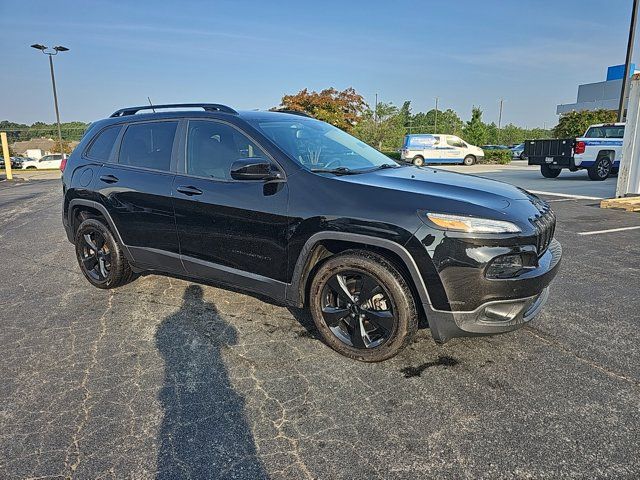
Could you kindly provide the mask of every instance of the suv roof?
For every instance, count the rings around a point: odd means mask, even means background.
[[[86,134],[98,127],[99,128],[109,125],[130,121],[141,121],[162,119],[181,118],[187,115],[193,117],[215,117],[220,118],[227,117],[240,118],[244,120],[253,120],[265,118],[271,118],[275,115],[291,115],[314,118],[304,112],[284,109],[280,110],[261,111],[257,110],[238,111],[226,105],[214,103],[182,103],[178,104],[169,104],[127,107],[117,110],[107,118],[91,123],[85,131]],[[190,110],[201,107],[202,111]]]
[[[116,111],[109,117],[120,117],[133,115],[142,110],[151,110],[155,113],[156,110],[161,109],[192,108],[201,108],[205,111],[212,112],[210,111],[228,113],[237,115],[239,113],[230,107],[222,104],[208,103],[185,103],[181,104],[173,104],[151,105],[124,108]]]

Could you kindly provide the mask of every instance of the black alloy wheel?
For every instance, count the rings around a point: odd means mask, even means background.
[[[353,359],[366,362],[379,362],[394,356],[410,343],[418,327],[418,314],[412,291],[404,276],[391,260],[375,252],[359,250],[348,250],[324,260],[312,278],[309,293],[308,306],[315,324],[325,343],[339,353]]]
[[[321,304],[323,320],[335,336],[346,345],[356,348],[374,348],[380,346],[392,336],[397,323],[392,301],[389,294],[382,285],[371,276],[362,272],[347,270],[332,275],[325,285],[322,294]]]
[[[90,228],[83,232],[81,250],[80,255],[81,265],[85,274],[100,283],[108,281],[111,269],[111,253],[107,245],[103,233],[94,228]]]
[[[84,219],[78,227],[74,239],[77,260],[83,274],[88,281],[97,288],[108,289],[118,287],[130,282],[135,276],[127,260],[121,247],[105,223],[100,218],[83,216]]]
[[[598,158],[593,166],[588,168],[588,175],[591,180],[601,181],[607,179],[611,173],[612,167],[612,163],[608,156],[602,156]]]

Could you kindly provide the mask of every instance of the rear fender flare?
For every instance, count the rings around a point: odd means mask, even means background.
[[[72,199],[69,203],[67,216],[68,228],[67,234],[71,242],[74,243],[73,223],[74,219],[75,211],[83,206],[93,208],[99,211],[108,223],[108,227],[115,237],[129,262],[133,262],[133,258],[127,246],[123,241],[117,227],[105,206],[98,202],[92,200],[82,199]]]

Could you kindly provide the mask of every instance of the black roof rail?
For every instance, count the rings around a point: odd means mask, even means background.
[[[237,111],[225,105],[209,103],[183,103],[181,104],[144,105],[146,106],[129,107],[118,110],[111,115],[109,118],[133,115],[142,110],[152,110],[174,108],[201,108],[206,111],[213,112],[220,112],[238,115]]]
[[[281,110],[276,110],[274,111],[280,113],[284,113],[302,116],[310,118],[314,118],[314,117],[307,113],[302,111],[287,109],[279,109]]]

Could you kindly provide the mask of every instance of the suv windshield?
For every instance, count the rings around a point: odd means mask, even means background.
[[[311,170],[335,170],[339,172],[352,172],[365,171],[382,167],[399,167],[393,160],[361,141],[339,129],[328,124],[317,120],[304,118],[296,119],[274,119],[266,119],[250,120],[251,124],[269,138],[301,165]]]
[[[624,126],[610,126],[590,127],[585,134],[584,138],[616,138],[620,139],[624,137]]]

